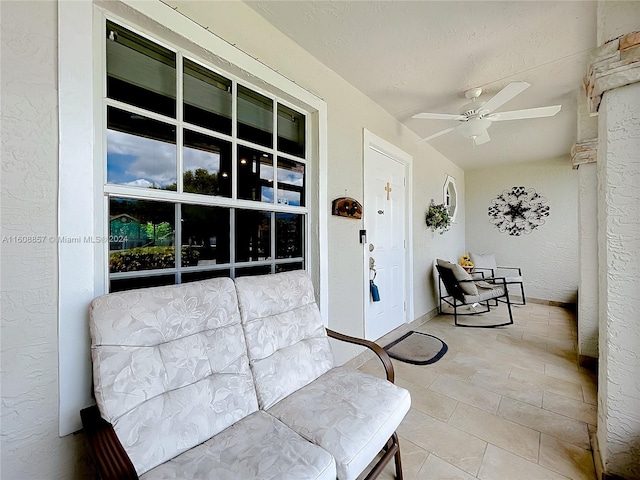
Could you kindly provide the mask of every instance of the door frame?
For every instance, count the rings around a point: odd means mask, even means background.
[[[404,313],[404,323],[410,323],[414,318],[413,271],[413,262],[412,207],[412,167],[413,157],[396,146],[367,130],[363,128],[363,199],[367,187],[365,181],[370,149],[375,150],[404,165],[404,170],[406,182],[405,189],[405,215],[404,222],[406,246],[405,251],[405,286],[404,299],[406,306]],[[362,322],[363,332],[366,332],[366,324],[370,292],[369,288],[368,241],[362,243],[363,273],[363,317]],[[368,205],[363,205],[363,227],[368,213]]]

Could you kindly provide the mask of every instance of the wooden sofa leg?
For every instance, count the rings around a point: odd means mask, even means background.
[[[394,433],[392,438],[393,438],[395,443],[397,446],[397,450],[395,456],[396,478],[398,480],[403,480],[402,464],[401,459],[401,455],[400,450],[399,441],[397,433]]]

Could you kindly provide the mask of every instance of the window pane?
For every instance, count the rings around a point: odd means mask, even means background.
[[[230,269],[223,269],[221,270],[212,270],[193,272],[186,272],[182,273],[181,278],[181,283],[186,283],[214,278],[226,277],[230,277]]]
[[[153,201],[111,198],[109,204],[110,260],[110,273],[125,272],[175,267],[174,233],[175,205],[170,203]]]
[[[257,261],[265,260],[271,258],[271,213],[262,211],[250,210],[236,210],[235,214],[236,236],[235,244],[236,248],[236,262]]]
[[[271,266],[268,265],[264,266],[259,266],[251,267],[237,268],[235,272],[235,278],[246,276],[257,275],[262,275],[271,274]]]
[[[159,275],[120,279],[111,279],[109,291],[114,292],[149,287],[171,285],[175,284],[175,274],[169,275]]]
[[[279,273],[288,271],[303,270],[304,266],[302,262],[295,262],[293,263],[277,264],[276,267],[276,273]]]
[[[227,134],[231,134],[232,124],[232,106],[231,81],[203,67],[192,61],[184,59],[184,121]]]
[[[189,263],[185,264],[185,259],[183,258],[182,266],[195,266],[212,265],[228,263],[230,258],[230,233],[229,227],[230,209],[220,207],[210,207],[182,204],[182,248],[189,252]]]
[[[278,150],[290,154],[300,157],[304,157],[305,153],[305,116],[285,106],[278,104],[277,128],[278,138]]]
[[[261,145],[273,147],[273,100],[238,84],[238,100],[237,104],[238,116],[238,137],[245,140]]]
[[[305,206],[305,165],[301,163],[280,158],[278,161],[277,175],[278,187],[278,203],[299,206]]]
[[[107,115],[108,124],[107,137],[107,183],[120,184],[148,188],[175,190],[177,164],[175,127],[146,117],[109,107]]]
[[[231,166],[232,158],[231,143],[185,129],[184,134],[183,165],[183,188],[185,192],[231,197]]]
[[[176,114],[176,58],[175,53],[130,31],[107,20],[106,32],[107,40],[106,44],[107,68],[107,97],[175,118]]]
[[[303,255],[303,227],[304,215],[284,213],[276,213],[276,259],[302,257]]]
[[[252,200],[269,203],[273,203],[274,199],[273,187],[274,175],[273,160],[271,155],[260,151],[241,146],[238,146],[238,199]]]

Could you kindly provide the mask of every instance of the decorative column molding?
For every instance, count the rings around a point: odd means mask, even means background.
[[[640,32],[633,32],[611,41],[595,49],[591,54],[588,72],[584,81],[587,97],[588,108],[591,115],[597,115],[603,93],[609,90],[620,87],[640,81]]]
[[[573,169],[577,169],[581,164],[594,163],[597,161],[597,149],[598,139],[596,138],[576,142],[571,149],[571,160]]]

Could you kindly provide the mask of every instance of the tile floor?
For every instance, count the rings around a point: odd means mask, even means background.
[[[596,478],[590,446],[590,433],[596,430],[596,378],[577,364],[575,316],[565,308],[537,304],[514,307],[514,325],[492,329],[455,328],[452,316],[440,315],[413,329],[436,336],[448,344],[448,353],[433,365],[417,366],[393,360],[397,384],[409,390],[412,396],[412,407],[399,429],[405,480],[470,480],[546,480],[559,479],[592,480]],[[384,376],[379,360],[373,359],[362,365],[361,370]],[[505,305],[501,305],[489,314],[465,318],[473,320],[481,317],[504,318],[507,314]],[[377,342],[384,345],[406,332],[407,328],[392,333]],[[379,479],[393,479],[393,461]]]

